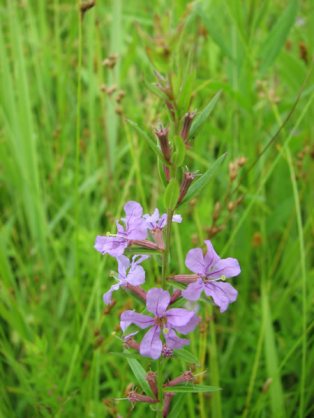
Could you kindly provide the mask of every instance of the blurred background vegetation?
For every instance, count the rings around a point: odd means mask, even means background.
[[[200,358],[200,366],[191,366],[176,358],[168,371],[175,377],[185,368],[194,367],[205,383],[220,386],[223,390],[212,395],[187,395],[181,403],[184,409],[178,416],[201,417],[311,417],[314,412],[313,376],[314,364],[313,337],[313,177],[313,80],[314,4],[306,1],[207,0],[191,3],[184,1],[98,0],[93,8],[81,7],[73,0],[2,0],[0,6],[0,68],[1,238],[0,243],[1,305],[0,417],[87,417],[148,416],[147,406],[137,405],[133,411],[128,401],[113,401],[125,397],[125,388],[135,380],[125,359],[109,353],[121,351],[119,316],[122,309],[132,306],[132,299],[120,292],[111,311],[104,310],[102,295],[110,285],[109,272],[116,267],[109,258],[100,256],[93,248],[95,236],[111,230],[126,200],[139,200],[148,212],[157,205],[162,209],[162,186],[155,157],[143,135],[126,121],[131,120],[149,134],[160,121],[167,126],[169,117],[163,100],[157,93],[154,69],[171,78],[182,117],[188,110],[202,110],[217,92],[222,91],[215,108],[196,136],[188,153],[190,169],[204,172],[224,151],[229,154],[206,191],[181,211],[184,222],[174,230],[172,270],[185,272],[184,259],[187,250],[210,238],[221,255],[239,258],[243,274],[232,282],[239,291],[238,301],[223,315],[202,305],[206,318],[191,343],[191,352]],[[150,271],[150,284],[159,275]],[[145,359],[145,368],[150,370],[150,360]]]

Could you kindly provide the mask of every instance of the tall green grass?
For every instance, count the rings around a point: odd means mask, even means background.
[[[79,4],[73,1],[7,0],[0,3],[0,95],[1,214],[0,267],[1,283],[0,380],[0,417],[55,417],[142,416],[147,413],[146,405],[139,405],[131,412],[129,403],[124,400],[126,387],[135,380],[126,360],[113,354],[121,350],[119,314],[132,301],[120,293],[110,315],[104,310],[101,295],[109,286],[108,272],[116,267],[109,258],[101,257],[93,248],[95,235],[113,229],[113,221],[120,216],[124,203],[129,199],[141,201],[147,211],[162,205],[161,190],[155,158],[144,137],[125,120],[129,119],[148,132],[160,121],[167,124],[167,112],[155,93],[153,68],[165,74],[172,73],[174,85],[185,84],[180,105],[183,113],[188,110],[189,93],[194,97],[190,110],[203,109],[219,89],[221,94],[214,110],[197,136],[189,153],[190,168],[204,172],[217,157],[227,151],[228,156],[210,185],[194,203],[182,209],[183,223],[174,229],[172,268],[183,270],[186,251],[208,237],[215,203],[222,202],[221,232],[212,239],[219,253],[239,258],[243,274],[233,282],[239,291],[239,299],[224,315],[201,304],[209,320],[192,339],[190,351],[201,358],[201,366],[195,369],[205,384],[218,385],[224,390],[210,395],[190,395],[176,401],[190,417],[310,417],[313,413],[313,229],[313,61],[314,13],[310,2],[285,1],[202,1],[191,4],[187,2],[100,1],[80,19]],[[126,95],[121,104],[123,117],[116,112],[118,103],[99,89],[103,84],[125,90]],[[237,180],[229,184],[228,163],[243,155],[248,161]],[[117,65],[112,71],[101,64],[110,53],[118,54]],[[228,213],[227,204],[242,195],[244,201],[233,213]],[[175,360],[169,371],[174,377],[187,365]],[[151,280],[158,277],[157,262],[150,274]],[[150,359],[144,359],[144,367],[150,368]]]

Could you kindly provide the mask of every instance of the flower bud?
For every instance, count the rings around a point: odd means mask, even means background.
[[[160,147],[165,159],[169,164],[171,160],[171,152],[170,145],[168,139],[168,135],[169,131],[168,128],[161,128],[155,130],[155,133],[159,141]]]
[[[168,347],[166,346],[168,345],[164,345],[162,349],[162,355],[163,357],[168,358],[172,357],[173,353],[173,349],[172,349]]]
[[[145,301],[146,301],[146,292],[139,286],[134,286],[129,283],[126,286],[126,288],[130,290],[130,291],[136,295],[141,299]]]
[[[174,303],[175,301],[181,297],[182,293],[182,291],[178,289],[174,291],[172,295],[170,300],[170,304]]]
[[[166,418],[168,415],[170,411],[170,406],[172,398],[175,396],[175,393],[171,392],[166,392],[168,393],[165,393],[164,397],[163,414],[163,418]]]
[[[184,118],[183,126],[181,132],[181,136],[185,143],[188,141],[189,132],[192,124],[192,122],[196,114],[196,112],[187,112]]]
[[[156,398],[157,400],[158,396],[158,389],[156,379],[156,373],[151,371],[147,373],[146,378],[147,381],[150,387]]]
[[[176,281],[180,283],[189,284],[196,281],[199,276],[196,274],[182,274],[178,275],[170,276],[169,279]]]
[[[191,184],[195,178],[195,174],[190,172],[185,172],[183,178],[180,188],[180,192],[177,204],[178,205],[181,203],[187,192]]]
[[[148,403],[157,403],[158,401],[158,400],[146,395],[140,394],[135,391],[131,390],[128,394],[128,400],[133,403],[139,402]]]
[[[185,371],[183,374],[172,380],[163,385],[165,386],[163,387],[169,387],[178,385],[184,383],[192,382],[194,379],[193,373],[190,371]]]

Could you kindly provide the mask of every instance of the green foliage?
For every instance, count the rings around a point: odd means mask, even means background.
[[[284,45],[287,40],[288,36],[293,24],[294,24],[297,16],[298,6],[298,0],[290,0],[290,1],[287,7],[278,19],[271,30],[267,38],[262,46],[260,54],[261,66],[261,71],[264,71],[274,62]]]
[[[164,195],[164,205],[166,209],[173,210],[176,206],[179,196],[180,191],[180,187],[178,182],[176,178],[172,178],[169,182],[165,190]]]
[[[162,210],[162,193],[167,184],[162,167],[165,163],[152,129],[159,122],[168,127],[169,113],[164,104],[166,94],[151,85],[155,68],[171,78],[176,96],[176,122],[179,132],[185,112],[203,108],[193,122],[189,148],[185,150],[179,137],[171,138],[176,165],[187,164],[189,171],[205,173],[195,179],[183,203],[176,211],[182,215],[183,223],[174,225],[171,246],[171,273],[187,273],[184,262],[187,251],[211,238],[219,254],[239,258],[242,274],[232,282],[239,292],[238,299],[224,315],[203,299],[197,308],[205,319],[186,350],[177,351],[171,361],[165,360],[164,370],[170,380],[192,366],[201,385],[223,388],[213,393],[175,393],[169,418],[274,417],[309,417],[313,415],[313,258],[313,71],[314,12],[310,1],[230,1],[174,2],[129,0],[99,1],[80,18],[78,3],[73,0],[0,1],[0,146],[1,168],[0,287],[0,416],[6,418],[146,416],[153,413],[146,404],[132,407],[125,399],[125,390],[131,385],[150,394],[144,374],[155,366],[148,358],[140,362],[134,350],[122,351],[119,317],[122,310],[144,308],[126,292],[115,292],[116,305],[105,311],[101,295],[113,284],[108,272],[117,268],[115,262],[93,250],[95,235],[114,231],[114,220],[120,218],[126,200],[139,200],[147,213],[157,206]],[[147,270],[148,286],[160,279],[160,255]],[[228,165],[243,156],[248,160],[231,182]],[[167,194],[167,206],[173,207],[178,190],[177,182]],[[113,70],[102,63],[111,54],[119,55]],[[281,127],[299,95],[299,101],[287,123]],[[224,153],[228,152],[228,163],[222,164]]]
[[[147,372],[142,366],[139,362],[139,361],[135,359],[127,358],[128,363],[138,383],[142,389],[147,395],[152,396],[154,396],[153,395],[145,377]]]
[[[218,158],[210,167],[207,171],[195,180],[194,180],[189,189],[186,195],[182,200],[182,201],[179,206],[183,205],[185,203],[189,202],[192,198],[198,194],[207,186],[209,182],[212,178],[217,172],[226,156],[226,154],[224,154]]]
[[[219,90],[206,106],[200,113],[198,113],[193,122],[189,133],[189,136],[193,138],[197,133],[198,131],[207,120],[211,113],[215,107],[219,99],[221,93]]]
[[[169,387],[164,388],[164,392],[185,393],[206,393],[215,392],[221,389],[219,388],[214,386],[210,386],[198,384],[189,384],[183,385],[184,384],[180,385]]]

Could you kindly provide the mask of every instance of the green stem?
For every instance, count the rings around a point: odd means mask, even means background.
[[[170,248],[171,230],[172,219],[174,210],[167,209],[167,219],[165,243],[165,249],[163,253],[162,264],[162,274],[161,287],[164,288],[166,283],[166,278],[168,271],[168,264]],[[156,412],[157,418],[162,418],[163,414],[162,412],[163,406],[163,393],[162,388],[164,380],[163,374],[162,359],[159,359],[157,365],[157,373],[158,393],[158,397],[160,401],[160,406]]]
[[[161,283],[162,287],[163,288],[166,282],[166,278],[168,271],[169,250],[170,250],[171,229],[172,221],[174,210],[167,209],[167,223],[166,230],[165,249],[163,254],[162,267],[162,279]]]

